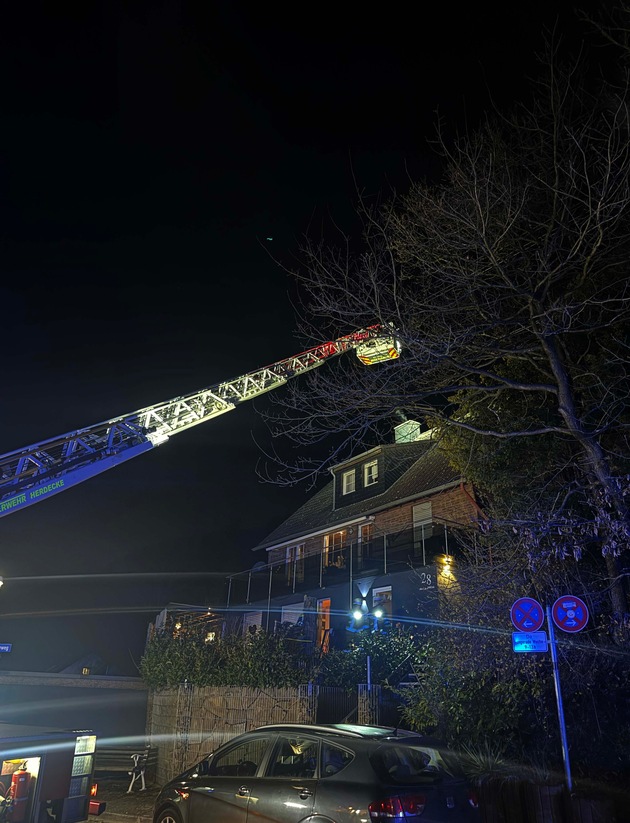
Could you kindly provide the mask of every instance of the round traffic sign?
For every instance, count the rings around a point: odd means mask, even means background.
[[[534,599],[527,597],[523,597],[515,601],[511,608],[510,616],[514,625],[519,631],[528,632],[538,631],[544,622],[544,612],[542,606]]]
[[[585,603],[578,597],[571,595],[567,595],[557,599],[553,605],[552,610],[552,617],[555,624],[558,628],[564,631],[573,633],[581,631],[587,624],[589,617],[588,609]]]

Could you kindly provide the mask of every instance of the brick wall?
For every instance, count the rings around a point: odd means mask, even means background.
[[[425,496],[376,514],[374,520],[374,536],[378,537],[387,534],[394,534],[401,531],[411,529],[413,524],[413,506],[417,503],[432,502],[433,521],[442,522],[449,526],[458,525],[464,527],[470,526],[476,521],[478,516],[476,508],[470,498],[474,498],[474,492],[469,483],[464,486],[470,497],[458,486],[438,493],[432,496]],[[323,534],[304,540],[306,556],[321,553],[323,546]],[[284,562],[286,557],[286,546],[267,553],[267,562],[272,563]],[[356,526],[353,534],[348,536],[349,542],[356,542]]]
[[[374,524],[374,530],[375,536],[394,533],[407,529],[411,529],[413,524],[413,505],[420,503],[432,502],[432,514],[434,521],[443,522],[448,526],[460,525],[465,527],[471,525],[476,519],[477,513],[472,501],[460,488],[456,487],[431,496],[420,497],[416,500],[376,514]],[[471,487],[466,486],[468,493],[474,497]]]

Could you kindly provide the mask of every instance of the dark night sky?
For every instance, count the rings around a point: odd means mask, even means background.
[[[500,108],[525,93],[544,23],[580,39],[569,1],[508,4],[497,10],[494,3],[419,5],[412,21],[407,5],[299,5],[208,2],[99,0],[81,4],[19,2],[3,9],[0,30],[0,122],[2,380],[0,453],[231,378],[301,350],[286,276],[264,250],[270,236],[274,255],[288,260],[304,233],[331,215],[343,226],[352,226],[353,172],[361,188],[372,193],[436,169],[429,146],[438,110],[450,129],[474,125],[492,96]],[[49,669],[92,647],[131,675],[151,615],[169,601],[222,605],[224,572],[247,568],[255,561],[248,550],[304,500],[305,491],[262,484],[256,472],[263,426],[251,404],[174,438],[169,444],[63,494],[0,520],[0,642],[13,642],[14,650],[0,659],[0,669]],[[137,572],[198,572],[195,578],[66,578],[72,575],[105,575]],[[130,615],[132,605],[150,610]],[[55,616],[18,616],[49,611]]]

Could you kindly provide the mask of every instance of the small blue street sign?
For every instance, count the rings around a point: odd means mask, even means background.
[[[573,633],[581,631],[586,625],[589,619],[589,613],[585,602],[578,597],[571,595],[567,595],[557,599],[553,605],[552,610],[552,618],[556,626],[560,629],[566,632]]]
[[[512,639],[513,651],[521,653],[538,652],[547,652],[548,648],[548,639],[545,631],[538,631],[534,632],[512,632]]]
[[[544,612],[540,603],[532,598],[527,597],[523,597],[516,600],[512,606],[510,614],[512,622],[516,629],[522,632],[537,632],[541,627],[544,621]]]
[[[0,644],[0,652],[10,652],[12,648],[12,644],[8,643],[4,643],[6,644]]]

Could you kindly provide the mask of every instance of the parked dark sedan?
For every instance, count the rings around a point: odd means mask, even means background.
[[[440,748],[423,743],[423,736],[405,730],[381,727],[343,725],[316,726],[286,724],[265,726],[232,739],[195,766],[166,784],[157,798],[154,811],[154,823],[293,823],[371,823],[375,821],[405,820],[420,823],[466,823],[480,820],[474,794],[448,754]]]

